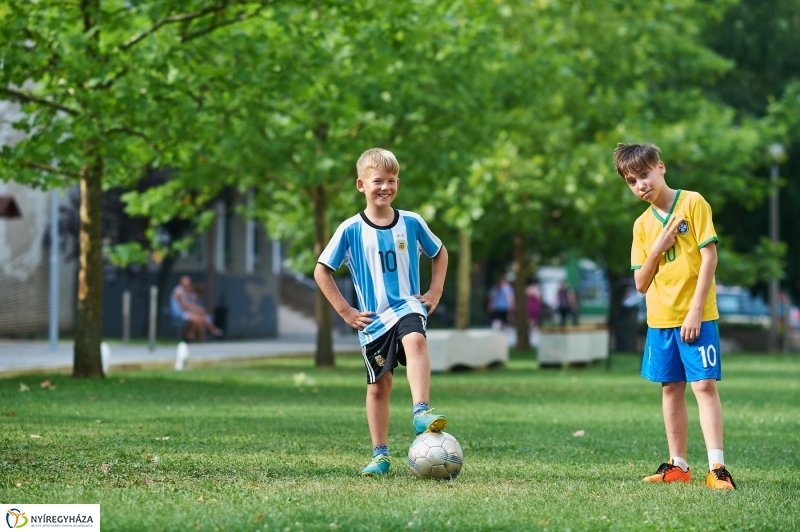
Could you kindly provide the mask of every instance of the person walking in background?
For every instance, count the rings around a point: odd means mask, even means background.
[[[490,291],[488,310],[491,319],[492,329],[501,330],[511,321],[515,306],[513,289],[502,274]]]
[[[538,346],[538,328],[541,321],[542,307],[542,294],[538,282],[533,278],[529,283],[525,290],[530,332],[531,334],[531,345]]]
[[[577,299],[573,290],[568,285],[566,281],[562,281],[557,294],[557,305],[556,309],[560,316],[560,327],[566,327],[567,317],[571,315],[572,319],[573,325],[577,325],[578,319],[578,308]]]

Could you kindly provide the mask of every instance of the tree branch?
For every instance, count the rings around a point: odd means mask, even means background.
[[[243,21],[256,16],[264,9],[269,2],[266,2],[253,12],[249,14],[245,11],[240,11],[235,17],[212,25],[206,28],[190,33],[182,35],[181,42],[184,43],[188,41],[211,33],[217,29]]]
[[[67,113],[74,116],[79,116],[80,112],[77,110],[49,100],[12,89],[6,88],[0,88],[0,92],[4,92],[12,97],[25,102],[36,103],[44,105]]]
[[[45,171],[56,174],[64,175],[75,178],[79,178],[81,176],[78,172],[45,164],[32,161],[23,160],[19,162],[20,165],[25,167],[32,168]]]
[[[157,153],[162,154],[162,150],[155,144],[149,136],[142,132],[138,131],[125,127],[120,126],[107,130],[107,134],[122,133],[138,137],[144,140],[148,145],[152,149]]]
[[[125,50],[139,42],[165,25],[169,24],[189,21],[206,15],[210,13],[219,12],[225,9],[228,5],[228,1],[224,0],[217,4],[192,13],[186,13],[165,17],[155,23],[148,29],[140,32],[123,43],[120,47],[121,50]]]

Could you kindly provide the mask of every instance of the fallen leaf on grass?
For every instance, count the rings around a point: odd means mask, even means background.
[[[154,439],[161,441],[165,441],[170,439],[170,436],[164,436],[162,437],[157,437]]]
[[[203,495],[200,495],[197,500],[199,502],[205,502],[205,499]]]
[[[160,461],[160,459],[158,455],[157,455],[153,457],[152,460],[155,463],[159,463]]]
[[[49,389],[53,390],[57,388],[48,380],[45,380],[40,383],[40,387],[44,389]]]
[[[124,384],[125,383],[125,379],[124,378],[120,378],[118,382],[121,384]]]
[[[102,422],[102,420],[98,419],[94,421],[96,422],[94,423],[101,424]]]
[[[19,391],[22,392],[27,392],[30,390],[28,386],[21,382],[20,383],[20,387]]]
[[[18,482],[14,485],[17,487],[22,487],[22,483]]]
[[[635,465],[631,462],[629,462],[628,465],[629,467],[633,467]]]
[[[6,415],[8,417],[14,417],[16,415],[14,411],[9,411],[11,412],[7,412]]]
[[[91,401],[95,401],[96,399],[96,397],[94,396],[90,396],[88,399]]]
[[[576,437],[581,437],[585,435],[585,431],[581,429],[573,433],[573,436]]]
[[[257,523],[258,522],[263,518],[263,513],[261,513],[257,515],[255,519]]]
[[[101,471],[105,474],[109,473],[109,467],[107,463],[103,463],[101,466]]]
[[[30,438],[36,439],[40,439],[41,437],[40,435],[36,434],[32,434],[31,433]]]

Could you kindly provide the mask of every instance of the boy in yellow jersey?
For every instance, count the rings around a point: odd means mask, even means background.
[[[714,274],[717,262],[717,237],[713,226],[711,208],[698,192],[671,189],[664,181],[666,169],[659,156],[659,148],[652,144],[618,144],[614,153],[617,173],[623,177],[634,194],[651,205],[634,223],[631,262],[637,290],[646,294],[648,331],[641,373],[644,378],[662,384],[662,402],[670,459],[659,467],[655,475],[644,478],[646,482],[689,482],[692,474],[686,461],[688,420],[685,398],[686,383],[690,382],[698,404],[700,421],[708,453],[709,469],[706,480],[708,486],[715,489],[735,489],[735,484],[724,464],[723,449],[722,410],[716,383],[722,377]]]

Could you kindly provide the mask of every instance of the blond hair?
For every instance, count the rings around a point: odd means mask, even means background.
[[[358,178],[365,178],[368,171],[374,169],[384,170],[395,176],[399,175],[400,167],[395,155],[390,151],[380,148],[373,148],[364,152],[359,158],[356,165],[357,169]]]
[[[615,164],[617,173],[624,178],[631,174],[638,174],[656,166],[660,160],[659,154],[660,150],[655,144],[628,144],[618,143],[614,153]]]

